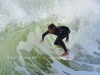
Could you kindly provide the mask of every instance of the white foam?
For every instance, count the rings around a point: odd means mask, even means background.
[[[38,21],[36,22],[46,19],[47,17],[51,17],[51,15],[54,15],[51,19],[56,18],[54,16],[55,16],[59,17],[57,18],[62,20],[60,21],[58,20],[57,22],[61,22],[63,24],[67,24],[71,30],[71,32],[69,42],[66,46],[70,48],[73,47],[74,44],[77,43],[83,48],[81,51],[82,52],[86,53],[95,57],[94,52],[100,53],[100,51],[98,48],[99,45],[94,41],[96,40],[100,40],[100,13],[100,5],[98,4],[93,0],[79,0],[81,1],[75,0],[74,1],[70,0],[56,1],[55,0],[50,3],[44,3],[47,1],[43,0],[39,1],[36,0],[36,2],[31,0],[30,1],[26,0],[18,0],[18,2],[10,0],[1,0],[0,3],[1,1],[0,21],[0,31],[1,31],[5,28],[8,23],[13,21],[14,22],[18,23],[21,22],[25,23],[34,21]],[[29,74],[28,70],[23,66],[25,66],[25,62],[22,58],[22,56],[20,52],[20,50],[25,50],[28,52],[30,52],[34,46],[39,47],[43,52],[51,57],[53,57],[53,55],[51,55],[55,52],[51,51],[50,46],[49,46],[47,41],[43,43],[40,43],[39,40],[41,36],[42,32],[41,33],[41,28],[37,27],[36,26],[35,34],[32,32],[31,31],[27,37],[27,41],[20,41],[16,49],[20,57],[19,60],[22,63],[23,67],[18,66],[16,69],[21,69],[21,70],[26,72],[26,74]],[[80,71],[75,71],[70,68],[67,67],[58,61],[54,59],[52,64],[50,63],[52,66],[52,67],[56,69],[58,73],[57,75],[65,75],[63,71],[67,72],[72,75],[87,75],[91,74],[95,75],[99,75],[100,73],[95,72],[97,71],[92,72]],[[54,47],[54,46],[53,42],[48,35],[47,38],[50,42],[53,49]],[[96,68],[100,67],[99,65],[95,67],[94,63],[92,66]],[[37,7],[38,3],[40,6],[41,7]],[[52,23],[52,20],[48,20],[51,21]],[[45,4],[40,4],[43,3]],[[73,49],[72,51],[74,52]],[[79,63],[81,63],[80,61]],[[31,1],[33,2],[30,2]],[[35,3],[37,4],[34,4]],[[25,5],[26,4],[28,5]],[[30,7],[27,7],[28,6]]]
[[[51,57],[54,57],[52,55],[53,52],[49,49],[49,46],[46,43],[39,43],[38,40],[37,36],[32,32],[29,33],[28,37],[27,37],[27,42],[26,43],[28,43],[28,44],[25,45],[25,43],[22,43],[20,42],[20,43],[18,47],[19,47],[19,51],[20,49],[26,50],[27,52],[28,50],[31,51],[31,50],[33,46],[32,46],[31,47],[29,46],[31,44],[31,45],[34,45],[38,47],[45,53]],[[75,71],[67,67],[55,59],[52,59],[53,60],[53,63],[52,64],[50,63],[52,65],[52,68],[54,68],[57,71],[57,75],[67,75],[64,72],[67,72],[67,73],[71,74],[71,75],[76,74],[76,75],[80,75],[81,74],[81,75],[84,75],[85,74],[85,75],[96,74],[96,75],[99,75],[100,74],[94,71],[94,72],[86,72],[86,71]],[[95,65],[92,65],[92,66],[95,66]],[[24,63],[23,61],[22,63]],[[97,67],[94,67],[97,68]],[[29,43],[31,43],[29,44]],[[22,56],[20,55],[20,56]],[[69,63],[70,64],[70,62]],[[54,74],[54,75],[56,75]],[[28,44],[29,44],[29,45]],[[24,48],[25,47],[25,48]],[[21,60],[22,61],[22,60]],[[49,61],[48,61],[49,62]],[[79,62],[80,63],[80,62]],[[89,64],[88,64],[89,65]],[[25,66],[25,65],[24,65]],[[44,73],[44,72],[43,73]]]

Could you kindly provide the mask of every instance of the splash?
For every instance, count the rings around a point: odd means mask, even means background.
[[[90,75],[88,74],[99,75],[100,73],[100,24],[100,1],[98,0],[79,0],[81,1],[73,0],[27,0],[12,0],[1,0],[0,3],[0,59],[1,67],[0,71],[0,75],[51,75],[75,75],[73,74],[80,75]],[[70,36],[69,43],[66,43],[66,46],[75,54],[75,58],[71,61],[64,61],[57,58],[56,57],[55,47],[53,43],[56,37],[56,36],[51,35],[47,35],[44,43],[40,43],[39,41],[41,38],[42,33],[46,31],[47,29],[47,25],[51,23],[55,23],[58,27],[60,25],[64,25],[69,27],[71,31]]]

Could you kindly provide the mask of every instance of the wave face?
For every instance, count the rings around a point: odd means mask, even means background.
[[[0,75],[100,75],[100,1],[98,0],[0,0],[0,65]],[[71,51],[74,55],[75,56],[73,60],[68,61],[60,60],[56,54],[56,50],[57,51],[53,43],[56,37],[56,36],[52,35],[48,35],[45,37],[45,41],[42,43],[39,42],[40,38],[41,40],[42,33],[46,31],[47,29],[48,24],[51,24],[49,23],[53,23],[57,25],[57,26],[64,25],[69,27],[71,31],[70,36],[69,43],[66,43],[66,45]]]

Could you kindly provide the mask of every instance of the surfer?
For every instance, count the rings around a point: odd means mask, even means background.
[[[44,42],[44,37],[48,34],[53,34],[57,36],[57,37],[54,43],[55,45],[59,45],[63,48],[65,52],[62,54],[60,55],[63,56],[70,54],[69,53],[63,41],[63,40],[66,36],[66,40],[64,41],[69,42],[69,37],[70,29],[66,26],[55,26],[53,23],[48,26],[48,30],[42,34],[42,40],[41,38],[40,42]]]

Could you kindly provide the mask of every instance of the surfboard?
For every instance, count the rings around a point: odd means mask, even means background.
[[[73,60],[74,56],[74,55],[68,48],[69,55],[61,56],[62,53],[63,55],[64,51],[62,47],[57,47],[57,54],[58,54],[60,59],[65,60]]]

